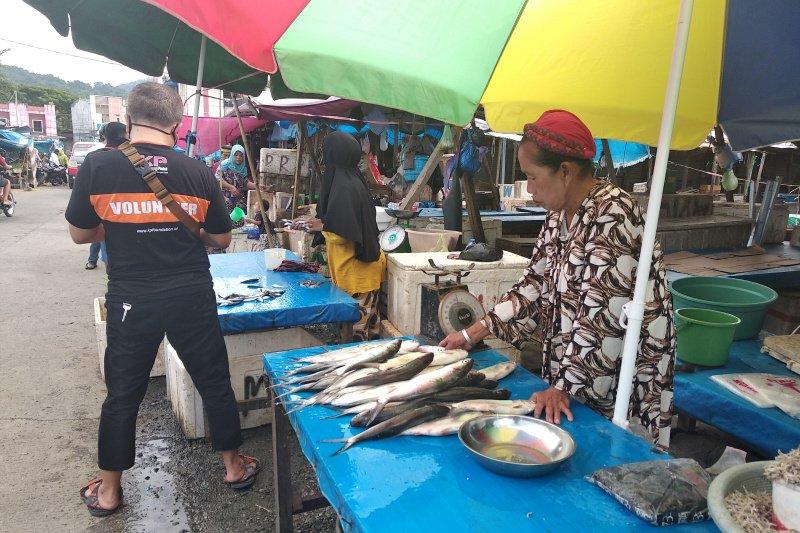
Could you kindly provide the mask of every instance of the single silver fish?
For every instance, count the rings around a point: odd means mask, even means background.
[[[444,436],[456,434],[464,422],[486,414],[482,412],[462,412],[457,414],[426,422],[409,428],[403,431],[400,435],[421,436]]]
[[[506,361],[507,362],[502,362],[480,370],[484,375],[487,380],[499,381],[514,372],[517,366],[517,363]]]
[[[369,387],[365,390],[352,391],[348,389],[341,390],[338,396],[329,404],[336,407],[351,407],[369,402],[373,402],[383,395],[386,394],[398,386],[406,382],[399,382],[397,383],[391,383],[376,387]]]
[[[534,411],[535,403],[529,400],[504,400],[477,399],[473,400],[468,400],[450,404],[450,414],[453,415],[466,412],[478,412],[498,414],[519,415],[526,415]]]

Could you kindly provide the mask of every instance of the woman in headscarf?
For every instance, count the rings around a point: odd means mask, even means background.
[[[229,157],[221,162],[215,174],[222,187],[227,209],[231,211],[237,206],[246,212],[247,210],[247,191],[250,189],[255,189],[255,184],[250,177],[245,159],[244,147],[237,144],[232,147]]]
[[[362,308],[362,319],[353,327],[352,334],[347,327],[342,335],[346,340],[352,335],[355,339],[366,340],[378,324],[377,301],[380,285],[385,276],[386,258],[380,248],[375,207],[365,180],[358,167],[362,152],[358,141],[346,133],[335,131],[325,137],[323,145],[323,158],[324,170],[316,213],[317,218],[308,221],[309,230],[318,232],[314,244],[326,243],[328,264],[332,280],[337,286],[358,300]]]
[[[532,336],[537,324],[543,328],[543,376],[551,387],[533,395],[537,416],[544,414],[548,421],[560,423],[562,414],[572,421],[569,405],[571,396],[610,419],[614,410],[625,330],[620,324],[623,303],[631,302],[644,225],[642,211],[626,192],[610,183],[593,179],[594,139],[587,127],[572,113],[554,109],[545,113],[534,123],[526,124],[518,157],[521,168],[528,178],[527,187],[535,202],[548,209],[546,222],[533,249],[532,259],[522,278],[481,321],[462,331],[449,335],[441,344],[450,348],[469,346],[492,334],[518,346]],[[651,265],[633,387],[628,413],[632,426],[640,425],[653,441],[668,446],[671,417],[675,336],[670,299],[660,247],[656,244]]]

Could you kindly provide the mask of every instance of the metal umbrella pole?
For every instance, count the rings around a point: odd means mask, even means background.
[[[201,36],[200,50],[196,82],[196,86],[194,106],[190,131],[188,135],[189,139],[187,149],[187,155],[192,158],[195,152],[197,127],[202,90],[203,75],[204,71],[207,39],[205,35]]]
[[[640,254],[637,267],[633,301],[624,305],[621,323],[626,329],[613,420],[615,424],[626,429],[629,427],[628,416],[629,404],[632,391],[642,324],[644,319],[645,301],[647,291],[665,178],[687,46],[694,0],[681,0],[680,9],[671,61],[659,135],[659,138]],[[658,443],[667,447],[669,441],[669,432],[663,431]]]

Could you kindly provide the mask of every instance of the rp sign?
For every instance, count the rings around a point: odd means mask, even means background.
[[[260,152],[259,174],[267,173],[285,175],[294,175],[297,162],[297,151],[293,149],[262,148]],[[310,159],[308,154],[303,154],[300,176],[307,177],[310,175],[311,167]]]

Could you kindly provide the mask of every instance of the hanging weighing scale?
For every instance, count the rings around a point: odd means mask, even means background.
[[[482,318],[485,312],[478,298],[471,294],[462,279],[468,275],[473,267],[473,263],[464,268],[447,268],[437,266],[432,259],[428,259],[432,270],[420,269],[425,273],[434,277],[434,282],[421,284],[420,325],[420,333],[437,341],[452,333],[467,328]],[[444,281],[440,278],[451,276],[456,279]]]
[[[386,209],[387,214],[398,219],[398,224],[389,227],[383,231],[380,237],[380,245],[382,250],[387,253],[403,253],[411,251],[406,230],[410,225],[410,219],[418,216],[418,212],[403,210]]]

